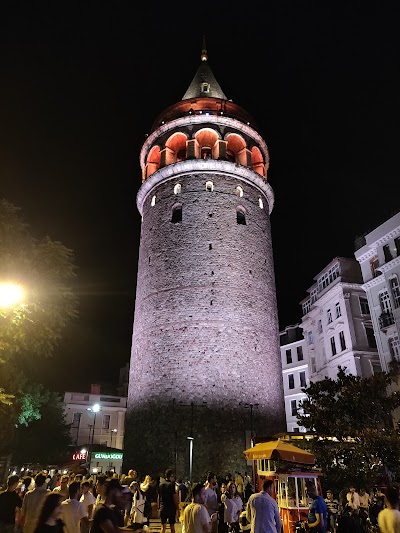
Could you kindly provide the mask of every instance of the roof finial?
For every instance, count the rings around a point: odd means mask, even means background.
[[[201,56],[201,60],[203,61],[207,61],[208,59],[207,52],[206,48],[205,35],[203,35],[203,43]]]

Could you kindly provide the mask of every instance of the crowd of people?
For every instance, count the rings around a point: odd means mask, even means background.
[[[204,483],[200,484],[204,491],[200,491],[181,479],[176,479],[172,470],[168,469],[164,474],[153,479],[149,474],[140,479],[136,471],[132,469],[126,474],[119,475],[112,471],[99,475],[94,479],[88,474],[62,473],[55,471],[51,477],[47,471],[41,471],[34,474],[28,471],[23,477],[14,473],[8,476],[6,485],[0,493],[0,533],[116,533],[126,530],[147,533],[151,518],[159,517],[161,524],[161,533],[165,532],[168,523],[171,533],[175,533],[175,523],[179,521],[184,529],[186,520],[187,533],[194,532],[193,527],[199,527],[197,514],[193,509],[194,500],[204,497],[204,509],[209,519],[207,523],[207,533],[239,533],[239,517],[243,510],[251,485],[250,475],[237,473],[234,480],[230,473],[218,483],[215,475],[210,472]],[[196,529],[196,533],[204,533],[202,529]]]
[[[45,470],[34,474],[28,472],[24,477],[11,473],[7,479],[7,485],[0,493],[0,533],[119,533],[123,531],[133,531],[137,533],[148,533],[151,518],[159,518],[161,525],[161,533],[166,533],[167,524],[171,533],[175,533],[175,523],[180,522],[183,533],[247,533],[281,533],[283,529],[272,480],[265,480],[261,491],[254,492],[249,475],[238,472],[233,476],[228,473],[224,479],[218,479],[214,472],[209,472],[205,480],[190,487],[188,482],[176,478],[171,468],[157,478],[147,475],[141,479],[133,468],[126,474],[119,475],[112,471],[99,475],[94,479],[88,474],[62,474],[55,472],[52,477]],[[400,487],[394,484],[382,492],[375,486],[369,493],[362,486],[358,491],[352,486],[341,492],[336,499],[331,489],[327,490],[325,499],[319,492],[313,480],[306,485],[310,504],[307,519],[300,527],[315,533],[360,533],[365,532],[400,533]]]

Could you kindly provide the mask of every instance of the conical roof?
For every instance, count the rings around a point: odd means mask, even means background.
[[[205,45],[205,41],[203,38],[203,47],[201,55],[201,63],[190,85],[182,99],[183,100],[202,97],[217,98],[225,100],[228,100],[216,79],[209,66],[207,52]]]

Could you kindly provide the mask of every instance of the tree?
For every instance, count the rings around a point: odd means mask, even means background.
[[[336,381],[328,378],[312,383],[302,391],[306,393],[306,397],[299,405],[298,423],[318,437],[310,441],[310,447],[317,458],[318,466],[322,468],[325,482],[338,491],[352,483],[369,486],[374,483],[379,475],[386,474],[400,475],[400,431],[393,423],[393,411],[400,406],[400,395],[396,386],[400,376],[399,365],[393,363],[389,371],[375,374],[368,378],[363,378],[346,373],[346,369],[339,367]]]
[[[0,454],[8,453],[14,448],[17,431],[26,426],[24,437],[30,439],[32,434],[28,430],[29,424],[39,424],[43,413],[47,413],[50,408],[42,399],[46,397],[49,403],[57,403],[51,392],[45,390],[39,385],[31,384],[24,371],[28,360],[37,357],[49,357],[60,341],[62,332],[67,322],[77,316],[77,299],[71,287],[76,268],[73,262],[73,253],[60,242],[51,240],[48,236],[38,240],[32,236],[29,227],[22,218],[20,209],[4,199],[0,199],[0,283],[5,281],[19,284],[24,288],[25,296],[22,302],[11,307],[0,307],[0,422],[2,429],[0,433]],[[37,391],[41,391],[43,398],[38,398]],[[56,437],[53,431],[51,441]],[[45,441],[40,437],[41,445]]]

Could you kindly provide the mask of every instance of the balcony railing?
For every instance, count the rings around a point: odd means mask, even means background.
[[[386,328],[393,324],[394,324],[394,317],[392,312],[390,311],[386,311],[379,316],[379,326],[381,330]]]

